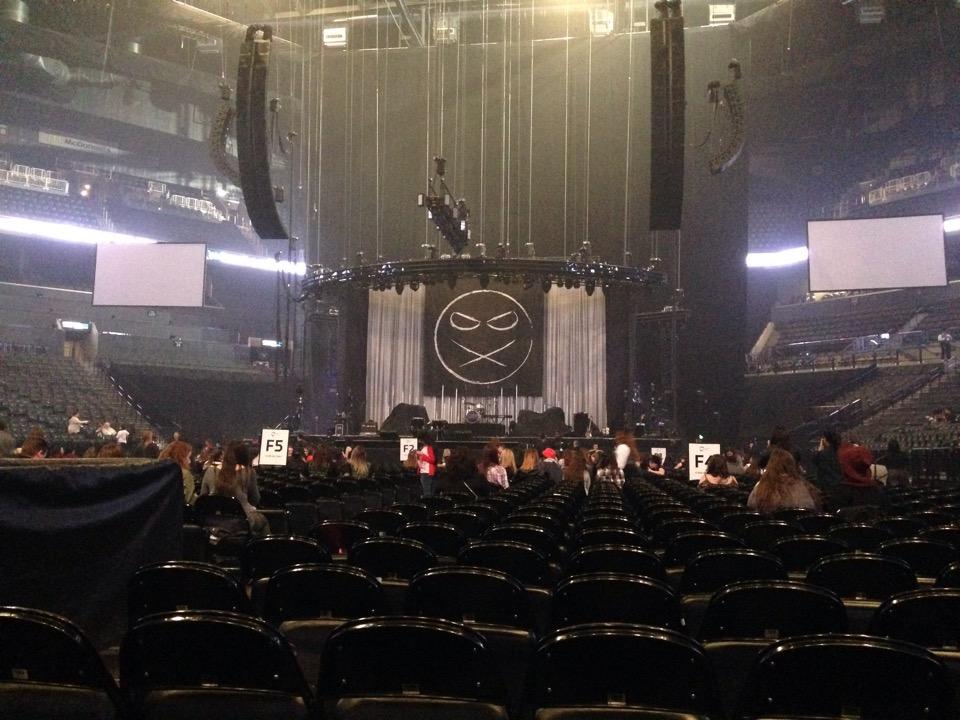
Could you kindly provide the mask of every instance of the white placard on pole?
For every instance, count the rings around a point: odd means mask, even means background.
[[[667,456],[667,449],[662,447],[652,447],[650,451],[650,455],[658,455],[661,460],[661,464],[665,464]]]
[[[689,444],[689,456],[688,460],[689,476],[691,480],[695,479],[699,481],[705,473],[707,461],[709,457],[716,454],[720,454],[721,450],[720,444]]]
[[[402,437],[399,439],[400,461],[405,461],[411,449],[412,450],[417,450],[418,446],[417,437]]]
[[[288,457],[289,429],[262,429],[259,459],[259,465],[266,466],[286,466]]]

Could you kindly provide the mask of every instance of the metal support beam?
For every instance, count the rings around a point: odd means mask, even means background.
[[[393,4],[403,20],[404,28],[408,36],[413,38],[417,47],[424,47],[424,42],[423,37],[415,24],[408,8],[405,0],[391,0],[392,5]]]

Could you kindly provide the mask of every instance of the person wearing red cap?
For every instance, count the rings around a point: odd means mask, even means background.
[[[548,479],[554,484],[558,484],[562,482],[563,477],[563,473],[562,469],[558,463],[556,457],[556,453],[554,449],[547,447],[541,453],[543,458],[542,469],[545,476]]]

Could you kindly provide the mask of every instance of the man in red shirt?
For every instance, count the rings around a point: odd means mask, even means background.
[[[422,489],[422,497],[428,497],[434,495],[435,491],[436,457],[434,449],[432,445],[432,439],[428,433],[420,438],[422,444],[420,449],[417,451],[418,467]]]
[[[871,505],[880,504],[883,499],[881,486],[873,476],[871,469],[874,459],[869,449],[853,439],[840,445],[837,455],[842,475],[841,483],[831,495],[831,504],[837,507],[856,505]]]

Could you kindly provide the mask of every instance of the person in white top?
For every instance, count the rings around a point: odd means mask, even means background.
[[[80,433],[82,429],[82,426],[88,424],[90,421],[80,419],[78,409],[75,408],[71,416],[68,420],[67,427],[67,431],[68,435],[75,435]]]
[[[106,439],[108,438],[110,439],[115,438],[117,432],[111,425],[110,421],[105,421],[98,430],[98,435]]]
[[[116,442],[123,445],[127,444],[130,432],[126,428],[122,428],[116,432]]]
[[[623,471],[631,461],[636,461],[639,455],[633,435],[628,431],[622,431],[616,435],[614,452],[618,468]]]

